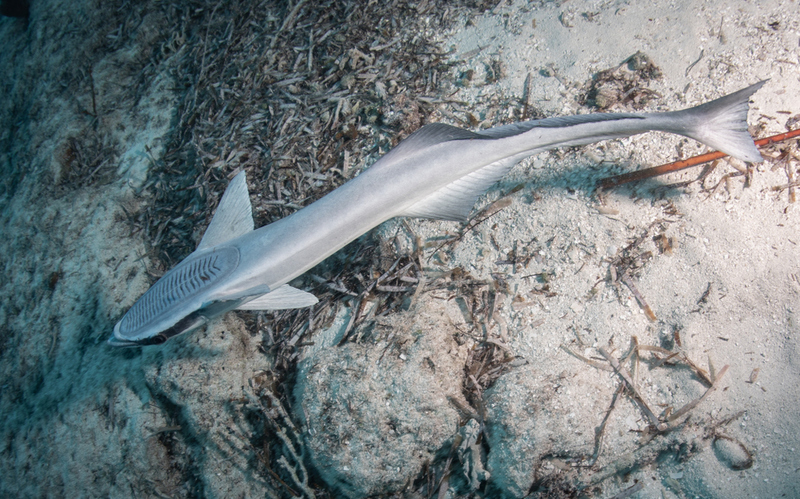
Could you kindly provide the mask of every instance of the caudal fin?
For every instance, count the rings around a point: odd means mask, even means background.
[[[713,148],[726,153],[741,160],[749,162],[759,162],[763,160],[747,128],[747,117],[749,106],[749,98],[768,81],[764,80],[741,90],[693,108],[678,112],[684,115],[689,129],[683,133]]]

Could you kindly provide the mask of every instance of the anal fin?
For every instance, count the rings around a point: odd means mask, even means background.
[[[423,199],[404,209],[400,216],[427,218],[447,220],[466,221],[478,197],[484,193],[501,178],[519,161],[519,157],[510,157],[487,165],[449,184]]]

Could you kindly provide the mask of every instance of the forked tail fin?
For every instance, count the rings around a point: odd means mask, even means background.
[[[749,106],[749,98],[768,81],[764,80],[753,85],[702,105],[674,113],[685,122],[686,129],[680,132],[697,140],[713,148],[726,153],[741,160],[749,162],[759,162],[763,160],[747,128],[747,117]]]

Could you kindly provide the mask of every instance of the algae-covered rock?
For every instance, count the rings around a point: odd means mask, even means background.
[[[567,387],[576,382],[574,378],[569,380],[540,371],[534,366],[525,366],[503,376],[484,394],[487,409],[486,432],[490,450],[488,456],[487,469],[491,473],[494,490],[501,493],[506,497],[525,497],[536,480],[540,479],[543,465],[548,476],[559,471],[551,462],[544,462],[554,455],[565,452],[591,454],[592,436],[584,433],[578,421],[585,413],[593,410],[593,404],[585,404],[586,399],[576,399]]]
[[[318,351],[300,364],[295,392],[296,404],[295,411],[302,413],[307,447],[311,461],[322,479],[341,493],[352,498],[399,491],[416,478],[426,461],[431,461],[438,450],[449,444],[458,430],[459,414],[449,398],[463,402],[461,390],[466,348],[459,346],[453,338],[453,331],[442,323],[438,305],[428,305],[411,313],[399,313],[384,323],[378,324],[364,343],[351,343]]]

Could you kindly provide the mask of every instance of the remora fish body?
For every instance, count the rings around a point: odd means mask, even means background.
[[[255,230],[244,171],[240,172],[230,183],[211,222],[196,251],[166,274],[141,297],[116,325],[109,343],[116,346],[159,344],[173,336],[189,331],[230,310],[286,309],[314,305],[316,297],[286,284],[378,224],[397,216],[460,220],[466,219],[476,199],[523,158],[550,149],[633,135],[653,130],[688,136],[750,163],[762,159],[747,131],[748,98],[765,83],[760,83],[708,103],[684,111],[646,114],[593,114],[537,120],[473,132],[442,124],[428,125],[417,131],[355,178],[319,200],[289,216]]]

